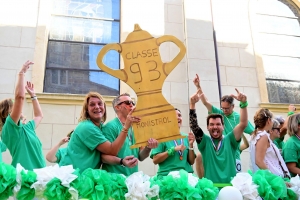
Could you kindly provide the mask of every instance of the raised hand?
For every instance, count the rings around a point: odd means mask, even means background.
[[[135,109],[135,107],[128,113],[125,123],[124,128],[129,129],[131,127],[132,123],[135,123],[140,121],[140,117],[134,116],[132,116],[132,114]]]
[[[191,132],[189,132],[188,136],[189,146],[193,146],[193,144],[195,140],[195,135]]]
[[[200,80],[198,74],[196,74],[196,76],[193,80],[194,85],[197,87],[198,90],[200,87]]]
[[[289,112],[293,112],[296,111],[296,106],[295,108],[294,104],[290,104],[288,108]]]
[[[182,144],[175,147],[175,149],[176,153],[178,151],[184,151],[186,147],[185,148],[184,144]]]
[[[237,95],[235,95],[231,94],[232,97],[239,101],[243,103],[247,102],[247,96],[243,93],[239,92],[239,91],[236,87],[235,89],[237,93]]]
[[[190,97],[190,103],[192,104],[196,104],[200,99],[203,94],[201,90],[202,89],[198,89],[196,93]]]
[[[59,143],[59,147],[60,146],[68,142],[70,138],[71,137],[67,137],[63,138]]]
[[[23,65],[20,71],[20,73],[26,73],[30,66],[30,65],[34,64],[34,63],[28,60],[23,64]]]
[[[25,87],[25,88],[30,96],[32,97],[35,96],[34,87],[34,86],[31,82],[27,81],[27,83]]]

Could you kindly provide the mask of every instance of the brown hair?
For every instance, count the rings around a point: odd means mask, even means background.
[[[0,102],[0,131],[1,131],[4,124],[9,113],[12,108],[13,104],[13,100],[11,99],[5,99]]]
[[[291,136],[297,134],[298,130],[298,126],[300,123],[300,113],[296,114],[294,114],[290,116],[289,116],[288,120],[287,129],[287,133]]]
[[[269,118],[272,119],[273,115],[268,109],[260,108],[262,109],[260,109],[255,113],[254,118],[255,130],[253,136],[254,138],[257,134],[257,129],[259,128],[261,129],[265,127],[267,122]]]
[[[89,92],[85,97],[83,104],[82,109],[79,120],[77,121],[83,121],[90,118],[90,117],[87,111],[88,109],[89,98],[90,99],[92,97],[100,99],[104,104],[105,112],[103,116],[101,121],[102,123],[105,122],[107,117],[106,112],[106,105],[104,100],[102,96],[97,92]]]
[[[213,113],[214,114],[209,114],[207,117],[207,127],[209,125],[209,121],[211,118],[214,119],[220,118],[221,120],[222,125],[224,125],[224,123],[223,116],[221,114],[217,114]]]

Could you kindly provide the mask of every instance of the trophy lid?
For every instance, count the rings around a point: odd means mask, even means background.
[[[138,24],[135,24],[134,27],[134,31],[130,33],[129,34],[126,39],[123,43],[127,43],[132,42],[145,40],[153,38],[153,36],[146,31],[142,30]]]

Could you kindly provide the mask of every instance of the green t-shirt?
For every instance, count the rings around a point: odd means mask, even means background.
[[[276,138],[273,142],[277,147],[278,149],[282,149],[284,145],[284,137],[282,138]]]
[[[0,151],[1,149],[0,156],[0,162],[2,162],[2,152],[5,152],[7,148],[5,144],[0,140]]]
[[[56,155],[55,155],[57,159],[56,162],[56,163],[60,163],[61,160],[64,155],[65,157],[66,151],[67,153],[67,148],[59,148],[57,152],[56,151]]]
[[[121,149],[120,150],[117,155],[117,157],[122,158],[132,155],[137,158],[139,157],[139,148],[130,149],[130,145],[134,144],[136,142],[135,141],[132,128],[128,129],[128,134]],[[123,126],[120,122],[118,118],[115,118],[104,125],[102,130],[106,137],[110,142],[113,142],[119,135],[119,134],[123,128]],[[132,174],[133,173],[138,171],[138,165],[132,168],[124,167],[120,165],[111,165],[103,163],[102,168],[104,170],[114,173],[122,174],[126,176],[128,176]]]
[[[23,124],[19,121],[17,125],[9,115],[7,118],[2,130],[2,140],[5,144],[9,150],[12,157],[12,164],[15,168],[18,162],[26,169],[31,170],[39,168],[42,168],[46,166],[44,156],[42,150],[42,145],[39,139],[36,134],[35,129],[35,124],[34,119],[25,124]]]
[[[294,135],[287,140],[283,148],[283,157],[285,162],[288,163],[296,163],[296,167],[299,168],[300,168],[300,140]],[[291,176],[293,177],[297,174],[294,174],[290,172]]]
[[[202,155],[203,159],[204,173],[204,177],[209,179],[215,183],[230,183],[232,177],[236,176],[236,161],[235,154],[239,146],[240,141],[236,141],[234,134],[232,132],[223,137],[221,148],[216,152],[212,143],[211,137],[205,134],[203,136],[202,141],[198,144],[198,148]]]
[[[182,169],[190,173],[193,173],[193,169],[189,163],[188,164],[188,159],[189,149],[188,151],[189,144],[188,139],[187,137],[182,139],[183,144],[186,148],[183,152],[182,156],[184,157],[181,161],[180,158],[180,154],[177,152],[175,152],[174,156],[169,156],[162,162],[158,164],[159,168],[158,169],[157,175],[160,176],[166,176],[172,171],[178,171]],[[165,143],[160,143],[157,148],[153,149],[150,156],[152,158],[157,154],[165,152],[172,147],[173,147],[177,146],[173,139],[172,141],[164,142]],[[177,145],[181,145],[181,139],[176,139]],[[183,133],[180,134],[186,136],[188,135],[184,133]]]
[[[233,113],[228,116],[226,116],[222,110],[214,106],[212,106],[212,112],[208,114],[215,113],[220,114],[223,116],[224,120],[224,128],[223,135],[226,135],[232,132],[236,125],[237,126],[240,122],[240,114],[234,111],[233,112]],[[244,130],[245,133],[250,134],[254,131],[254,128],[252,124],[248,121],[248,125],[247,126]],[[236,159],[240,160],[240,153],[239,148],[236,153]]]
[[[79,123],[75,129],[68,143],[67,150],[65,156],[62,156],[59,165],[63,166],[68,165],[73,165],[74,169],[79,168],[81,172],[88,168],[96,169],[100,169],[101,156],[100,151],[96,150],[97,146],[107,141],[101,130],[102,125],[96,126],[92,121],[88,120],[84,120]]]

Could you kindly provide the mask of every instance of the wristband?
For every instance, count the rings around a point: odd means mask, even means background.
[[[288,117],[289,116],[294,114],[294,111],[289,111],[288,113]]]
[[[32,98],[31,96],[31,100],[37,100],[37,96],[33,96]]]
[[[240,102],[240,108],[244,108],[248,106],[248,102],[247,101],[245,102]]]
[[[171,148],[167,150],[168,157],[169,156],[173,156],[175,153],[175,147],[171,147]]]
[[[189,150],[194,150],[194,147],[188,147]]]
[[[120,160],[120,164],[122,167],[126,167],[125,166],[123,163],[123,158],[121,158]]]

